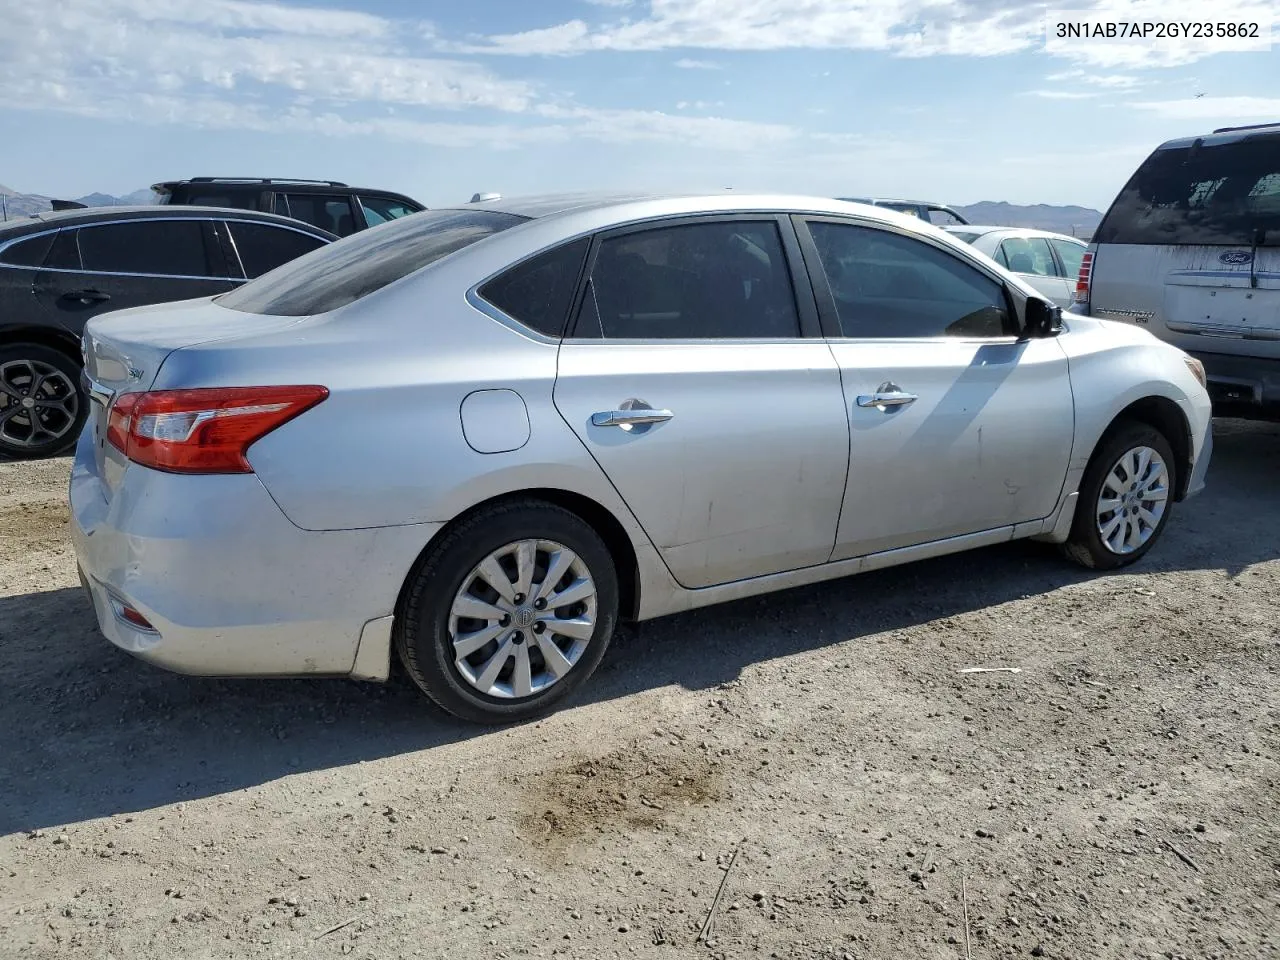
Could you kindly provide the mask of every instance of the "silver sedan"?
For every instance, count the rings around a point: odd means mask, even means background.
[[[120,648],[173,670],[204,675],[336,675],[385,680],[397,654],[416,684],[448,712],[481,722],[523,719],[546,710],[591,677],[620,618],[643,619],[1017,538],[1055,541],[1076,561],[1100,570],[1135,562],[1155,545],[1177,502],[1201,489],[1211,450],[1209,404],[1199,363],[1135,327],[1062,314],[1024,282],[937,228],[888,211],[825,199],[724,196],[500,199],[418,214],[347,238],[219,297],[124,311],[91,321],[83,344],[94,409],[78,447],[70,486],[75,551],[103,633]]]
[[[1028,228],[964,225],[945,227],[952,235],[970,244],[1012,272],[1040,293],[1065,309],[1072,306],[1084,253],[1088,250],[1086,243],[1074,237]]]

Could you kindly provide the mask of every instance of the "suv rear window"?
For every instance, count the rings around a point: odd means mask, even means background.
[[[1280,137],[1265,135],[1223,144],[1160,149],[1145,161],[1123,189],[1099,227],[1095,239],[1098,243],[1224,245],[1280,244]]]
[[[363,231],[293,261],[216,299],[220,305],[245,312],[281,316],[305,316],[329,312],[351,303],[473,243],[523,222],[525,218],[496,211],[442,210],[424,212],[382,225],[378,230]]]

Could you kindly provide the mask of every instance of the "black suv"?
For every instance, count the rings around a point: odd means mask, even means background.
[[[119,309],[223,293],[286,262],[338,239],[335,235],[295,220],[257,212],[189,207],[144,206],[95,208],[44,214],[0,225],[0,457],[41,457],[59,453],[74,444],[88,410],[80,379],[80,336],[89,317]]]
[[[198,177],[186,180],[157,183],[151,186],[161,204],[225,207],[269,212],[301,220],[340,236],[344,236],[425,209],[422,205],[403,195],[386,191],[351,187],[341,182],[276,179]]]

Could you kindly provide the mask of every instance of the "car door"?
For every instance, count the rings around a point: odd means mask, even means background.
[[[832,560],[870,554],[1045,518],[1055,509],[1066,474],[1074,435],[1074,411],[1065,353],[1056,339],[1018,339],[1009,296],[999,278],[938,241],[881,225],[826,218],[797,219],[823,321],[842,375],[851,432],[848,482]]]
[[[831,555],[845,483],[849,434],[838,369],[821,335],[807,286],[798,298],[791,273],[800,263],[793,230],[785,218],[758,216],[665,220],[605,234],[592,247],[577,317],[560,349],[554,396],[557,408],[611,480],[682,586],[701,587],[823,563]]]
[[[111,221],[61,230],[35,282],[37,302],[64,326],[78,333],[88,319],[100,313],[144,305],[214,295],[232,288],[226,265],[207,221],[195,219],[142,219],[134,221]]]
[[[1042,237],[1021,235],[1007,237],[1001,241],[997,260],[1046,297],[1061,306],[1069,306],[1073,286],[1068,285],[1047,241]]]

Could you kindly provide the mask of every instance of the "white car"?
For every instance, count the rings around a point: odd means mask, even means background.
[[[1073,237],[1040,230],[1010,227],[964,225],[945,227],[950,233],[998,262],[1064,309],[1071,306],[1082,259],[1087,247],[1083,241]]]

